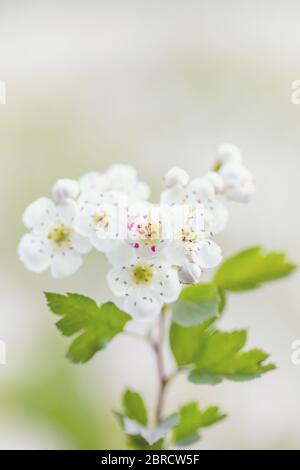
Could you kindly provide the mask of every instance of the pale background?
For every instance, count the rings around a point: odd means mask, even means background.
[[[69,365],[63,356],[69,342],[55,330],[53,317],[47,310],[42,294],[44,290],[82,292],[101,301],[109,295],[104,280],[106,265],[101,255],[88,256],[82,270],[65,281],[53,281],[49,274],[35,275],[26,271],[17,259],[16,248],[23,229],[20,216],[27,204],[41,195],[49,195],[52,184],[60,177],[78,178],[85,171],[105,169],[111,163],[122,162],[136,165],[141,177],[153,187],[153,200],[158,198],[164,172],[171,166],[182,166],[194,175],[200,175],[211,166],[217,144],[226,140],[242,147],[246,163],[255,174],[258,190],[253,202],[248,206],[232,205],[228,229],[219,239],[225,255],[254,244],[285,251],[293,261],[299,261],[299,241],[300,105],[291,105],[291,82],[300,78],[299,50],[300,46],[299,18],[300,3],[295,0],[166,1],[34,1],[0,0],[0,79],[7,83],[7,105],[0,105],[1,281],[0,338],[7,343],[7,366],[0,366],[0,448],[121,448],[125,442],[110,410],[118,408],[120,395],[125,386],[132,386],[144,394],[150,407],[155,399],[155,373],[153,359],[148,349],[137,341],[119,338],[84,367]],[[192,398],[205,405],[217,402],[229,415],[229,419],[204,432],[199,448],[239,449],[270,448],[300,448],[300,367],[291,363],[291,342],[300,338],[299,279],[298,275],[255,292],[230,297],[229,308],[222,326],[226,328],[248,327],[250,346],[259,346],[270,352],[280,369],[252,383],[225,383],[215,387],[197,387],[179,378],[170,391],[166,409],[170,410]]]

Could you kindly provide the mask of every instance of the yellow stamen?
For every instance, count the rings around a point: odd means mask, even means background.
[[[133,269],[132,273],[133,279],[136,284],[147,284],[151,282],[152,281],[153,273],[153,267],[147,264],[139,264],[141,265],[136,265]]]

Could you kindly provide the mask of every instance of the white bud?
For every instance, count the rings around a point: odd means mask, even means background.
[[[211,183],[214,188],[215,192],[218,193],[222,191],[224,187],[224,183],[222,178],[217,172],[211,171],[213,172],[209,172],[204,176],[204,180],[205,179]]]
[[[181,283],[186,284],[193,284],[199,282],[200,277],[202,272],[200,267],[197,264],[193,263],[186,263],[179,269],[178,273],[179,279]]]
[[[224,183],[224,188],[223,193],[227,198],[237,202],[249,202],[251,199],[255,191],[255,183],[253,177],[251,173],[247,168],[240,164],[230,163],[225,164],[220,170],[220,173],[223,179]]]
[[[219,145],[219,146],[217,150],[217,162],[219,162],[223,164],[228,162],[233,163],[241,163],[242,161],[242,157],[240,149],[234,145],[227,143],[226,143]]]
[[[74,199],[78,196],[79,192],[79,185],[77,181],[69,179],[61,179],[56,182],[52,189],[52,193],[54,201],[57,203],[63,203],[67,200],[70,199]]]
[[[189,177],[185,170],[181,169],[177,167],[172,167],[165,175],[164,179],[167,187],[171,187],[177,185],[181,186],[185,186],[188,184],[189,178]]]

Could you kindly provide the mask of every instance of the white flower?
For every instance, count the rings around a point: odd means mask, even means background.
[[[181,267],[179,268],[178,273],[179,279],[182,284],[191,284],[198,283],[200,279],[202,273],[201,269],[198,264],[192,263],[186,263]]]
[[[162,207],[157,206],[147,203],[148,204],[142,203],[131,206],[128,213],[128,224],[127,226],[128,230],[127,234],[128,236],[127,240],[130,247],[136,251],[136,255],[142,258],[153,258],[160,254],[167,242],[163,237],[163,228],[162,224],[164,220],[164,211]]]
[[[61,278],[70,275],[79,269],[82,262],[81,254],[86,253],[90,250],[91,246],[88,240],[79,235],[74,229],[74,221],[76,213],[76,206],[73,201],[64,204],[56,205],[49,198],[40,198],[28,206],[23,215],[23,221],[25,225],[31,231],[22,237],[18,249],[19,256],[27,269],[38,273],[46,271],[49,267],[54,278]]]
[[[150,192],[149,187],[143,182],[139,181],[137,171],[132,167],[128,165],[113,165],[104,173],[93,172],[83,175],[80,179],[79,183],[82,192],[93,190],[96,190],[101,192],[112,191],[120,191],[127,195],[132,201],[148,199]]]
[[[79,184],[77,181],[69,179],[59,179],[55,184],[52,189],[52,193],[54,201],[59,204],[66,202],[69,199],[75,199],[78,197],[79,193]]]
[[[214,198],[215,194],[214,186],[211,183],[211,182],[204,178],[196,178],[189,183],[186,187],[182,187],[178,185],[169,188],[162,192],[161,197],[161,203],[166,205],[185,204],[192,204],[190,205],[202,204],[206,201]]]
[[[173,302],[178,298],[181,288],[178,276],[177,270],[164,261],[154,260],[144,260],[137,258],[135,263],[111,269],[107,276],[108,284],[115,296],[119,298],[121,308],[130,314],[134,319],[150,319],[159,314],[164,303],[169,303]]]
[[[171,263],[178,266],[183,266],[187,263],[194,263],[202,269],[210,269],[219,265],[222,259],[221,250],[217,244],[208,238],[208,235],[204,229],[200,231],[196,231],[188,225],[180,230],[175,239],[171,243],[167,245],[164,251],[164,254]]]
[[[120,238],[121,223],[125,224],[126,230],[126,211],[124,215],[127,202],[127,197],[122,193],[115,191],[99,192],[99,190],[90,190],[82,193],[78,200],[78,209],[74,224],[77,232],[81,235],[88,238],[93,246],[98,250],[105,253],[117,248]]]
[[[246,167],[239,163],[229,162],[221,167],[219,171],[220,175],[223,179],[224,185],[223,193],[227,198],[237,202],[249,202],[255,191],[255,185],[253,177],[250,171]]]
[[[228,218],[228,211],[226,207],[215,193],[218,192],[221,185],[223,186],[223,180],[215,171],[207,174],[204,178],[197,178],[191,181],[186,188],[184,188],[177,186],[169,188],[162,192],[160,200],[162,204],[173,206],[177,204],[188,204],[192,207],[197,207],[200,203],[203,207],[204,217],[206,230],[214,234],[221,232],[226,226]]]
[[[217,166],[221,166],[226,163],[230,162],[231,163],[240,163],[242,162],[242,158],[240,149],[234,145],[228,143],[224,143],[220,145],[219,146],[217,150],[217,160],[216,164]]]
[[[189,180],[189,176],[186,172],[186,171],[180,168],[174,167],[173,166],[165,175],[164,179],[167,187],[171,187],[176,185],[183,186],[183,187],[187,185]]]

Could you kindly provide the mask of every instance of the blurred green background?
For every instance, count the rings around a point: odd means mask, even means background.
[[[111,163],[128,163],[136,166],[142,179],[151,184],[154,202],[158,197],[163,175],[170,166],[181,166],[194,175],[200,175],[211,166],[216,146],[223,141],[233,142],[243,150],[246,164],[256,176],[258,190],[254,201],[248,206],[232,205],[228,230],[218,238],[225,256],[253,244],[286,251],[294,262],[299,261],[299,243],[300,105],[291,105],[291,83],[300,77],[298,54],[300,43],[299,23],[300,3],[295,0],[163,1],[78,1],[56,0],[34,1],[0,0],[0,79],[7,83],[7,104],[0,106],[0,184],[1,191],[0,338],[7,344],[7,365],[0,365],[0,449],[123,448],[125,442],[110,410],[118,408],[121,391],[128,385],[142,392],[150,405],[155,398],[155,372],[153,359],[146,346],[127,338],[118,338],[85,366],[71,366],[64,357],[68,341],[55,330],[54,319],[45,306],[42,291],[78,291],[102,301],[110,295],[105,283],[106,262],[100,254],[87,256],[85,264],[77,274],[63,281],[53,281],[49,274],[35,275],[26,271],[17,259],[16,248],[23,231],[21,215],[27,204],[41,195],[49,195],[52,184],[60,177],[78,178],[84,172],[104,169]],[[299,279],[297,275],[259,291],[230,298],[228,314],[222,322],[224,328],[249,327],[250,345],[263,347],[280,366],[277,371],[251,383],[225,383],[213,388],[192,386],[179,377],[168,394],[167,411],[193,398],[204,404],[219,403],[229,415],[228,419],[205,433],[200,448],[300,448],[300,367],[291,363],[291,342],[300,338]]]

